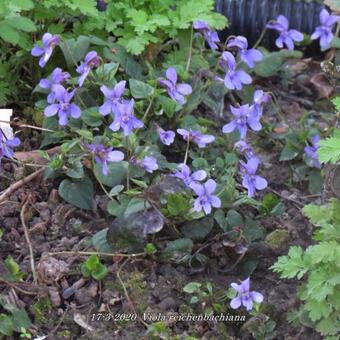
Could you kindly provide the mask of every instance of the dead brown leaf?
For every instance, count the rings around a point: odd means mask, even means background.
[[[316,73],[310,80],[310,82],[314,87],[318,94],[319,99],[320,98],[329,98],[332,94],[334,90],[333,86],[330,83],[328,79],[324,73]]]

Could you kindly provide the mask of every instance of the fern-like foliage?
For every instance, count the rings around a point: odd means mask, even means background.
[[[340,136],[339,134],[337,135],[320,141],[319,144],[318,152],[319,160],[321,163],[327,163],[336,164],[340,159]]]
[[[340,256],[340,201],[337,199],[333,199],[326,205],[322,206],[312,205],[308,205],[303,209],[304,213],[317,228],[314,237],[318,242],[304,250],[300,247],[291,247],[287,256],[279,257],[278,261],[272,266],[273,271],[280,273],[281,278],[293,278],[302,279],[305,275],[306,279],[306,284],[301,285],[299,292],[299,296],[303,303],[300,308],[300,311],[296,314],[305,324],[307,318],[310,325],[314,325],[317,331],[321,333],[327,339],[338,339],[340,336],[340,264],[339,260]]]

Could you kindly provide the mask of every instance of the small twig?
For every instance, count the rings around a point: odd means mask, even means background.
[[[154,94],[150,100],[149,104],[146,110],[142,119],[142,120],[144,123],[146,119],[149,112],[150,112],[152,105],[154,101]]]
[[[45,169],[40,169],[19,181],[11,185],[1,194],[0,199],[0,203],[2,202],[15,191],[22,186],[28,183],[40,175],[44,170]]]
[[[130,298],[125,285],[122,279],[121,280],[120,272],[128,261],[130,260],[128,259],[127,258],[117,271],[116,274],[117,278],[120,283],[122,287],[126,298],[132,310],[132,312],[136,315],[138,319],[147,329],[149,326],[139,315],[136,311],[131,299]]]
[[[97,252],[93,251],[62,251],[58,252],[50,252],[47,254],[51,256],[58,255],[77,255],[82,256],[97,255],[101,256],[118,257],[125,257],[130,258],[142,256],[146,255],[146,253],[145,252],[132,254],[116,253]]]
[[[30,257],[30,263],[33,276],[33,280],[35,285],[37,285],[38,284],[37,279],[37,274],[35,268],[34,257],[33,248],[31,243],[28,229],[26,223],[25,218],[25,214],[28,206],[30,202],[30,196],[28,196],[25,201],[23,205],[21,210],[20,215],[21,222],[23,227],[26,240],[29,249]]]
[[[1,278],[0,279],[0,283],[1,283],[5,284],[21,293],[26,295],[35,296],[39,294],[35,292],[32,292],[25,290],[21,288],[16,284],[15,284],[12,282],[5,280]]]
[[[267,189],[280,197],[285,200],[290,201],[294,203],[300,207],[304,207],[304,204],[292,198],[284,196],[275,190],[269,187],[267,187]]]
[[[0,123],[3,123],[15,126],[21,128],[29,128],[42,131],[51,132],[57,132],[54,130],[48,129],[31,125],[16,123],[18,122],[13,122],[2,120],[0,120]]]
[[[53,339],[55,334],[63,322],[68,311],[70,306],[68,305],[66,308],[66,309],[60,319],[56,326],[52,329],[52,331],[48,334],[47,339]]]

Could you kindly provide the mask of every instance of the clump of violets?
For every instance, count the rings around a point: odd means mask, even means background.
[[[104,94],[105,100],[103,104],[99,108],[99,112],[104,116],[105,116],[111,113],[116,113],[117,111],[117,104],[119,104],[123,103],[122,97],[125,90],[126,85],[126,81],[120,81],[111,89],[104,85],[100,87],[101,92]]]
[[[260,62],[263,58],[263,57],[262,53],[258,50],[253,48],[248,49],[248,43],[247,39],[243,36],[237,36],[234,38],[230,39],[227,45],[228,48],[237,47],[239,50],[239,55],[242,61],[246,63],[250,69],[254,67],[256,62]]]
[[[216,189],[216,182],[210,178],[207,182],[202,185],[195,182],[191,182],[190,186],[198,197],[195,199],[194,208],[195,212],[199,212],[203,209],[206,215],[211,214],[212,207],[219,208],[221,207],[221,200],[215,195],[213,195]]]
[[[320,13],[319,18],[320,16],[320,21],[321,25],[317,27],[316,28],[314,32],[311,36],[312,41],[313,40],[320,39],[320,45],[322,49],[326,49],[329,48],[334,36],[333,32],[333,27],[336,23],[340,21],[340,16],[336,15],[329,14],[327,10],[323,9]]]
[[[216,43],[220,42],[218,35],[216,31],[211,30],[210,26],[205,22],[201,20],[198,20],[194,22],[193,27],[195,29],[201,33],[203,34],[204,38],[210,47],[211,49],[216,50],[218,49],[218,45]]]
[[[45,79],[41,79],[39,83],[39,87],[50,91],[47,98],[47,102],[49,103],[53,103],[55,99],[58,88],[58,86],[60,91],[61,90],[59,86],[63,83],[64,82],[69,80],[71,76],[68,72],[64,72],[61,68],[55,68],[50,77]]]
[[[19,138],[15,137],[11,139],[6,139],[6,138],[1,129],[0,130],[0,164],[3,157],[12,158],[13,158],[14,154],[13,148],[17,147],[20,145],[20,141]]]
[[[80,76],[78,80],[78,85],[81,87],[88,76],[92,69],[99,66],[101,60],[100,58],[95,51],[90,51],[85,57],[84,61],[77,67],[76,72],[81,75]]]
[[[253,103],[251,107],[251,108],[256,116],[259,118],[262,116],[263,112],[263,105],[271,100],[271,96],[266,93],[262,90],[256,90],[254,93]]]
[[[152,173],[159,168],[156,157],[151,156],[147,156],[141,159],[132,158],[130,161],[131,164],[143,168],[146,172],[151,173]]]
[[[42,40],[43,45],[42,46],[36,45],[32,48],[31,53],[33,56],[37,57],[41,57],[39,61],[39,65],[41,68],[45,67],[45,66],[51,57],[54,49],[56,45],[60,44],[60,39],[58,35],[53,35],[47,32],[43,35]]]
[[[176,70],[171,67],[167,69],[166,74],[166,78],[159,78],[158,81],[160,85],[166,88],[169,96],[176,102],[180,105],[184,105],[186,102],[185,96],[191,95],[192,91],[192,87],[188,84],[183,83],[177,84],[178,76]]]
[[[261,304],[264,298],[262,294],[258,292],[254,291],[250,291],[250,278],[247,278],[239,284],[235,283],[231,283],[231,287],[237,292],[237,296],[231,300],[230,306],[234,309],[238,309],[239,307],[244,306],[245,307],[247,311],[251,311],[253,308],[253,303],[255,302]]]
[[[268,183],[267,182],[263,177],[257,175],[256,172],[258,167],[260,163],[260,160],[256,157],[250,157],[252,158],[248,159],[247,163],[240,161],[241,167],[241,173],[243,177],[242,184],[242,186],[248,190],[248,197],[252,197],[255,195],[255,191],[258,190],[262,190],[266,188]]]
[[[67,125],[70,117],[75,119],[79,119],[81,115],[81,111],[79,107],[75,104],[71,102],[74,96],[76,90],[69,92],[63,87],[60,85],[56,90],[55,95],[55,99],[56,103],[51,104],[46,107],[44,111],[45,116],[50,117],[58,114],[59,120],[59,126],[63,126]]]
[[[212,135],[206,135],[201,133],[200,131],[194,130],[188,129],[190,130],[181,129],[177,129],[177,133],[181,135],[185,141],[193,142],[197,144],[199,148],[204,148],[208,144],[214,141],[215,137]]]
[[[171,130],[165,130],[162,128],[157,124],[155,124],[157,132],[161,141],[163,144],[168,146],[172,144],[174,141],[175,136],[175,132]]]
[[[276,40],[276,46],[279,48],[283,48],[285,44],[289,50],[294,50],[294,42],[299,42],[303,41],[304,38],[302,33],[294,29],[289,29],[289,23],[288,19],[284,16],[283,15],[279,15],[277,19],[276,19],[274,23],[270,23],[266,25],[267,28],[276,30],[279,32],[279,36]]]
[[[103,175],[107,176],[108,174],[108,163],[113,162],[119,162],[123,160],[124,159],[124,155],[121,151],[115,150],[111,147],[106,148],[103,144],[88,144],[87,146],[88,150],[94,154],[95,160],[97,164],[101,166]]]
[[[196,183],[204,180],[207,176],[207,175],[206,171],[202,170],[194,171],[192,174],[190,168],[185,164],[180,164],[178,165],[178,169],[174,174],[174,176],[182,180],[186,187],[190,187],[191,183]]]
[[[134,101],[133,99],[124,103],[117,103],[117,110],[115,114],[114,120],[109,127],[113,131],[117,131],[121,129],[123,130],[124,136],[130,135],[133,129],[140,128],[144,127],[144,123],[135,117],[133,112],[134,110]]]
[[[224,79],[220,77],[216,77],[216,80],[220,81],[224,83],[225,87],[231,90],[241,90],[243,86],[242,84],[251,84],[252,79],[245,71],[236,69],[236,62],[235,58],[232,53],[228,52],[223,52],[221,57],[218,63],[222,70],[226,72]]]
[[[320,164],[317,151],[319,146],[320,136],[316,134],[312,138],[312,145],[310,146],[306,146],[304,149],[307,160],[310,166],[317,168],[321,168],[321,164]]]
[[[222,129],[223,133],[228,133],[233,132],[236,128],[240,133],[241,140],[242,138],[243,140],[246,136],[248,128],[249,127],[254,131],[259,131],[262,127],[260,121],[259,122],[260,117],[256,115],[256,114],[249,105],[250,104],[240,105],[239,109],[230,105],[231,111],[234,117],[234,119],[228,124],[224,125]]]

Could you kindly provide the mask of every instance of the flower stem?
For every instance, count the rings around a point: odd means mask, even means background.
[[[154,95],[153,95],[150,100],[149,104],[146,110],[142,119],[142,120],[144,123],[146,119],[148,114],[149,114],[150,111],[153,103],[154,101]]]
[[[186,149],[184,161],[183,163],[186,164],[187,162],[189,149],[190,143],[190,139],[188,136]]]
[[[267,27],[265,27],[262,31],[260,36],[256,42],[253,47],[254,49],[257,48],[262,41],[263,38],[267,30]]]
[[[191,25],[191,32],[190,36],[189,51],[188,58],[186,68],[186,72],[188,72],[189,71],[192,57],[192,51],[193,35],[193,28]]]

